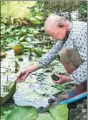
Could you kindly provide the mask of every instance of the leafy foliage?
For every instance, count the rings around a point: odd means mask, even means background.
[[[51,45],[51,47],[53,42],[50,42],[49,40],[51,40],[50,37],[47,36],[44,32],[44,27],[43,29],[45,17],[44,16],[44,10],[41,6],[41,8],[38,8],[42,5],[38,3],[33,7],[31,8],[27,8],[31,10],[30,11],[28,17],[22,19],[20,18],[16,19],[18,18],[13,19],[10,15],[10,17],[8,17],[4,22],[2,18],[1,25],[1,42],[2,50],[5,51],[11,49],[16,45],[21,43],[22,44],[24,45],[24,51],[32,53],[34,53],[38,56],[41,57],[43,52],[44,52],[42,48],[46,48],[44,47]],[[32,48],[34,47],[32,46],[37,47],[36,49]],[[47,41],[48,39],[48,42]]]
[[[87,21],[87,1],[80,1],[79,14],[79,19],[83,21]]]
[[[1,116],[2,114],[1,120],[46,120],[44,119],[51,120],[68,120],[68,110],[67,105],[56,105],[55,107],[51,107],[49,108],[49,112],[43,113],[37,113],[37,112],[36,108],[30,106],[28,107],[29,106],[22,107],[14,105],[8,104],[8,105],[1,108]]]
[[[48,1],[44,1],[43,4],[44,2],[44,8],[46,13],[50,14],[51,13],[55,13],[59,14],[63,12],[68,12],[69,13],[69,17],[68,17],[70,20],[70,13],[75,10],[77,10],[78,6],[78,1],[68,1],[70,0],[64,1],[65,0],[61,1],[50,1],[52,2]]]
[[[41,113],[41,115],[40,113],[36,119],[37,120],[46,120],[44,119],[49,120],[54,120],[50,114],[48,113]]]
[[[36,118],[37,114],[37,110],[35,108],[31,107],[17,107],[7,116],[6,120],[17,120],[15,119],[22,120],[30,120],[28,119],[32,120]]]
[[[5,120],[17,120],[15,119],[20,120],[28,120],[28,119],[32,120],[36,118],[37,116],[37,112],[36,108],[30,106],[28,107],[24,106],[26,107],[22,107],[14,105],[9,105],[2,107],[1,112],[2,112],[1,116],[2,114],[2,119]]]
[[[71,14],[70,16],[71,11],[79,9],[80,15],[79,14],[79,19],[86,21],[87,15],[87,4],[86,2],[70,1],[60,1],[62,2],[56,1],[58,2],[52,1],[53,2],[45,1],[41,1],[43,2],[38,1],[33,7],[28,7],[29,11],[29,14],[27,14],[26,18],[13,18],[12,16],[8,16],[8,18],[6,18],[3,22],[3,18],[2,17],[1,24],[1,43],[2,49],[6,50],[11,48],[13,46],[20,43],[21,42],[27,41],[30,45],[32,41],[36,41],[36,39],[38,43],[35,44],[41,43],[39,44],[45,44],[40,41],[43,41],[48,40],[49,42],[50,38],[44,33],[44,27],[43,29],[44,23],[44,22],[47,17],[50,13],[55,12],[59,14],[63,12],[68,12],[69,14],[69,19],[71,19]],[[10,42],[10,47],[8,47],[7,48],[7,43],[9,45]],[[3,4],[1,5],[6,4],[6,2],[2,3]],[[52,43],[46,43],[50,45]],[[8,2],[7,2],[8,4],[10,3]],[[39,46],[38,44],[37,46]]]
[[[1,106],[1,112],[0,110],[1,114],[1,120],[6,120],[6,118],[16,106],[12,104],[7,104],[3,106]]]
[[[68,110],[67,105],[56,105],[58,106],[51,107],[49,110],[49,111],[53,117],[54,119],[55,120],[68,120]]]
[[[22,18],[25,17],[28,12],[29,12],[27,8],[27,6],[31,7],[37,2],[35,1],[1,1],[1,18],[2,16],[4,21],[6,17],[7,19],[9,15],[10,16],[13,18],[20,18],[18,17]],[[18,11],[22,11],[20,13],[20,15]]]

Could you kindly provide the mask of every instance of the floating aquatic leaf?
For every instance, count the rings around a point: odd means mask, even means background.
[[[40,113],[36,119],[34,120],[54,120],[50,114],[48,113]]]
[[[17,107],[7,116],[6,120],[31,120],[35,119],[37,115],[37,111],[36,108],[32,107]]]
[[[53,106],[49,108],[49,112],[50,112],[54,119],[55,120],[68,120],[68,109],[66,104],[62,105],[57,105],[53,107]]]
[[[7,104],[2,106],[1,107],[1,120],[6,120],[6,118],[16,106],[12,104]]]

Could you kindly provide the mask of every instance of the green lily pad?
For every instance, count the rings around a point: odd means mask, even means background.
[[[40,113],[36,119],[37,120],[54,120],[50,114],[48,113]]]
[[[68,109],[66,104],[62,105],[56,105],[54,108],[53,106],[49,108],[49,111],[54,119],[55,120],[68,120]]]
[[[6,117],[10,114],[12,110],[16,108],[16,106],[15,105],[11,103],[8,103],[2,106],[1,107],[1,120],[6,120]]]
[[[32,107],[17,107],[7,116],[6,120],[31,120],[35,119],[37,115],[37,111],[36,108]]]

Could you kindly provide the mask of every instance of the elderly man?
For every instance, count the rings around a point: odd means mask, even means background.
[[[18,82],[21,82],[25,80],[28,75],[32,72],[44,67],[45,67],[49,64],[59,55],[60,61],[61,62],[62,62],[66,70],[69,74],[69,76],[68,76],[57,74],[56,74],[60,79],[55,83],[61,84],[72,81],[74,81],[76,85],[75,89],[68,93],[65,97],[67,99],[79,94],[85,91],[86,91],[87,85],[87,23],[78,21],[71,22],[63,17],[57,16],[59,15],[52,14],[46,19],[44,29],[45,27],[45,32],[52,36],[56,41],[56,43],[50,51],[40,58],[38,62],[31,66],[26,70],[19,75],[17,79]]]

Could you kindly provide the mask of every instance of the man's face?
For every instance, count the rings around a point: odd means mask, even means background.
[[[67,33],[67,30],[65,26],[63,25],[59,25],[57,26],[51,27],[51,29],[45,30],[50,36],[53,36],[51,37],[57,40],[63,40],[65,37]]]

